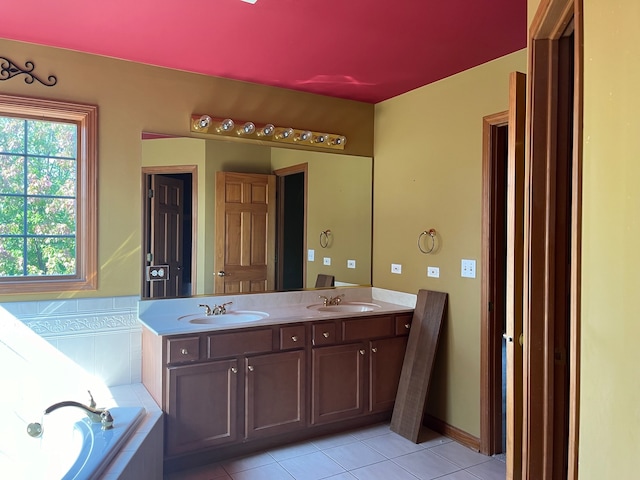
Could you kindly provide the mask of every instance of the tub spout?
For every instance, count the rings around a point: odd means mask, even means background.
[[[52,405],[45,410],[44,413],[46,415],[60,408],[67,407],[75,407],[84,410],[87,416],[95,423],[101,423],[104,430],[113,428],[113,419],[108,410],[88,406],[76,401],[64,401]]]

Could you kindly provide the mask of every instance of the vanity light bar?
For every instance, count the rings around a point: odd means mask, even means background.
[[[191,115],[190,131],[194,133],[215,135],[220,136],[252,139],[271,142],[310,146],[320,148],[339,150],[344,150],[347,139],[342,135],[326,133],[276,126],[272,124],[260,124],[248,121],[235,121],[229,118],[216,118],[208,115],[195,114]]]

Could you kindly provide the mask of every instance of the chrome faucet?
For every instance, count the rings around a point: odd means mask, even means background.
[[[221,305],[216,305],[214,304],[213,308],[208,305],[204,304],[199,304],[198,306],[200,307],[205,308],[205,315],[208,316],[217,315],[221,315],[226,313],[226,305],[230,305],[234,302],[226,302],[228,303],[224,303]]]
[[[335,297],[328,297],[321,295],[320,294],[319,298],[323,299],[323,306],[338,305],[339,305],[344,297],[344,293]]]
[[[113,418],[108,410],[101,408],[96,408],[96,404],[89,390],[90,401],[90,405],[88,406],[76,401],[64,401],[53,404],[44,410],[44,415],[47,415],[58,409],[66,407],[74,407],[82,409],[93,423],[102,423],[102,430],[108,430],[113,428]],[[43,431],[42,425],[39,423],[30,423],[27,428],[27,432],[33,437],[38,437],[42,435]]]

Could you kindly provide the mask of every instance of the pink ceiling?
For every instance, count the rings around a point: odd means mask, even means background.
[[[1,37],[64,48],[182,70],[373,103],[381,101],[523,48],[526,44],[526,0],[260,0],[254,5],[238,0],[110,0],[97,2],[85,0],[5,0],[0,3]],[[0,52],[0,56],[6,56],[19,63],[29,59],[11,58],[11,52]]]

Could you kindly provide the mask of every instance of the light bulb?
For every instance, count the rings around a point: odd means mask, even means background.
[[[329,145],[344,145],[346,142],[346,137],[342,136],[337,136],[339,137],[332,137],[329,141]]]
[[[292,136],[294,132],[292,128],[285,128],[276,135],[276,138],[281,139],[286,139]]]
[[[227,132],[233,129],[235,124],[234,123],[232,119],[227,118],[221,123],[217,129],[218,132]]]
[[[327,139],[327,135],[318,135],[313,138],[313,142],[316,143],[325,143]]]
[[[250,122],[247,122],[236,132],[240,135],[249,135],[255,132],[255,127],[254,123]]]
[[[311,139],[312,135],[313,134],[309,131],[303,131],[295,137],[294,141],[307,141]]]
[[[273,124],[268,124],[263,127],[257,133],[258,136],[270,136],[274,134],[275,128]]]
[[[207,115],[203,115],[198,119],[194,122],[193,127],[195,130],[199,130],[208,128],[210,125],[212,120],[210,116]]]

